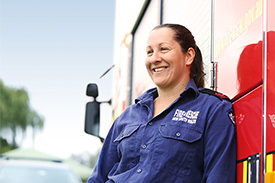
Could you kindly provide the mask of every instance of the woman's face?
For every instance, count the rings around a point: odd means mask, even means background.
[[[159,28],[152,31],[147,41],[147,45],[146,49],[147,55],[145,63],[148,72],[150,76],[153,81],[158,87],[163,88],[174,87],[181,84],[187,84],[190,79],[190,69],[194,56],[190,55],[190,49],[185,53],[182,52],[181,47],[178,42],[174,40],[174,31],[169,28]]]

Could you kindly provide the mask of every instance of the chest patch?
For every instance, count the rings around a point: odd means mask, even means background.
[[[178,109],[177,108],[172,119],[174,121],[181,121],[191,124],[196,124],[196,121],[198,117],[200,111],[194,111],[190,110],[186,111]]]

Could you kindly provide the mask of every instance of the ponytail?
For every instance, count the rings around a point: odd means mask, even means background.
[[[195,46],[195,57],[191,66],[190,73],[190,78],[194,78],[193,79],[198,89],[199,88],[203,88],[204,86],[204,76],[205,76],[203,64],[201,51],[200,50],[198,46]]]

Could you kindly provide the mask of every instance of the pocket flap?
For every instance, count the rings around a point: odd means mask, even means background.
[[[196,129],[193,129],[193,128],[176,125],[174,125],[162,124],[159,129],[160,132],[163,137],[168,138],[179,140],[181,140],[185,141],[189,143],[192,143],[202,138],[202,132]]]
[[[123,130],[122,130],[120,134],[114,141],[114,142],[118,141],[122,141],[121,140],[130,136],[135,132],[137,131],[140,126],[140,124],[136,125],[129,125],[125,126]]]

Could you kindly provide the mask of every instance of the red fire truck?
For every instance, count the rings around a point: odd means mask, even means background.
[[[130,3],[125,0],[118,0],[116,8],[116,28],[115,41],[113,93],[112,100],[113,118],[117,117],[125,108],[133,103],[133,99],[149,88],[153,86],[145,69],[144,63],[146,38],[154,26],[164,23],[178,23],[186,26],[194,35],[198,45],[202,51],[206,73],[207,87],[225,94],[232,100],[235,114],[237,137],[237,183],[275,183],[275,55],[275,0],[225,0],[221,1],[207,0],[135,0]],[[86,124],[86,132],[99,136],[99,101],[87,103]],[[92,84],[87,89],[88,95],[96,97],[98,93],[96,85]]]

